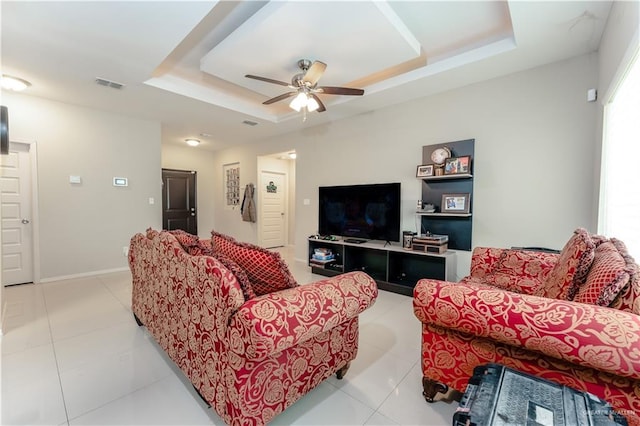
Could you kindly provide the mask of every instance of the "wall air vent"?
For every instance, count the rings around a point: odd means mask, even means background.
[[[244,120],[242,123],[249,126],[255,126],[259,123],[252,121],[248,120]]]
[[[121,83],[116,82],[101,78],[97,77],[94,81],[99,85],[112,88],[119,90],[121,90],[125,85]]]

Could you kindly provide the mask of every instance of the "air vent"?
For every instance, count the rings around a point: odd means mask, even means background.
[[[95,82],[99,85],[112,88],[119,90],[121,90],[125,85],[121,83],[116,82],[101,78],[97,78],[96,77]]]
[[[247,120],[245,120],[241,123],[248,125],[249,126],[255,126],[259,123]]]

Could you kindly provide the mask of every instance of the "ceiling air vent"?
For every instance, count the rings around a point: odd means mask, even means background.
[[[95,79],[95,82],[99,85],[116,89],[120,90],[121,89],[125,86],[124,84],[116,82],[101,78],[100,79],[99,77]]]
[[[245,119],[242,123],[249,126],[254,126],[258,124],[257,122],[246,120]]]

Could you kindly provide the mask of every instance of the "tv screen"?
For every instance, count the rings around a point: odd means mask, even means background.
[[[359,239],[393,241],[400,241],[400,183],[386,183],[382,184],[371,184],[340,186],[319,187],[319,227],[318,232],[322,235],[333,235]]]

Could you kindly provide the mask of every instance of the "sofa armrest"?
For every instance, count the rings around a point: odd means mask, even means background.
[[[472,253],[470,271],[470,275],[476,277],[481,278],[493,272],[501,260],[506,250],[502,248],[475,247]]]
[[[305,341],[355,317],[373,304],[377,297],[377,284],[370,276],[362,272],[351,272],[328,279],[264,295],[245,302],[232,318],[229,330],[230,350],[250,360],[259,360]]]
[[[414,290],[414,314],[422,322],[493,340],[516,347],[520,347],[552,357],[617,375],[640,379],[640,316],[629,312],[603,307],[515,293],[487,286],[429,280],[420,280]]]
[[[557,253],[517,249],[509,249],[478,247],[473,251],[471,263],[471,277],[482,278],[486,275],[496,273],[526,277],[540,281],[544,281],[549,273],[553,268],[559,256]]]

